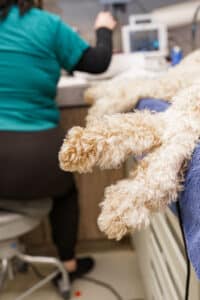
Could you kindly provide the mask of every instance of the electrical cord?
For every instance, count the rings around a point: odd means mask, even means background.
[[[176,205],[177,209],[178,217],[182,235],[183,240],[185,249],[186,259],[187,269],[187,273],[185,289],[185,296],[184,300],[189,300],[190,283],[191,275],[191,270],[189,258],[188,254],[186,241],[183,226],[183,222],[181,210],[179,201],[177,201]],[[123,299],[115,289],[110,285],[106,283],[96,279],[89,277],[85,277],[87,276],[80,278],[83,280],[94,283],[95,284],[103,287],[110,291],[116,298],[118,300],[123,300]]]
[[[123,300],[123,299],[119,293],[110,285],[102,281],[92,278],[92,277],[85,276],[79,279],[81,279],[95,284],[96,285],[97,285],[107,289],[108,290],[115,296],[116,300]]]
[[[196,46],[196,37],[197,27],[197,23],[198,15],[200,11],[200,4],[196,9],[193,17],[192,24],[191,33],[192,45],[192,49],[195,50]]]
[[[123,300],[123,299],[119,293],[110,285],[102,281],[96,279],[89,276],[85,276],[79,279],[84,280],[88,282],[94,283],[94,284],[102,287],[108,290],[115,296],[116,300]],[[141,299],[129,299],[132,300],[143,300]]]
[[[183,240],[184,244],[186,257],[187,271],[186,281],[185,290],[185,296],[184,300],[189,300],[190,282],[191,274],[191,270],[189,258],[188,254],[186,241],[183,226],[183,222],[180,204],[178,200],[176,204],[176,205],[178,216],[180,226]],[[123,300],[123,298],[121,296],[111,285],[104,282],[91,277],[85,276],[83,277],[81,277],[80,280],[82,280],[90,282],[94,284],[102,287],[106,289],[115,296],[116,300]],[[35,274],[38,278],[42,279],[45,277],[38,269],[38,268],[31,264],[28,266],[30,266]]]
[[[81,280],[87,281],[93,283],[106,289],[112,293],[115,296],[116,300],[123,300],[123,299],[119,293],[110,285],[104,282],[91,277],[86,276],[78,278]],[[37,267],[34,266],[30,264],[30,266],[32,270],[39,279],[44,279],[45,277],[45,275],[40,272]]]
[[[176,205],[178,216],[180,226],[183,239],[184,243],[186,257],[187,269],[186,285],[185,288],[185,300],[189,300],[189,292],[190,286],[191,270],[189,258],[187,248],[186,240],[183,227],[183,222],[181,210],[180,203],[178,200],[176,203]]]

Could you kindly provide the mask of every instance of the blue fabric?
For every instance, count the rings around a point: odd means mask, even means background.
[[[200,281],[200,144],[198,144],[194,152],[188,168],[185,181],[184,190],[180,195],[179,199],[183,222],[184,231],[187,245],[188,253],[191,262],[194,268],[198,278]],[[151,111],[160,112],[167,110],[170,104],[162,100],[152,99],[142,99],[138,104],[136,108],[139,110],[147,109]],[[172,205],[171,207],[174,212],[176,212],[176,206]]]

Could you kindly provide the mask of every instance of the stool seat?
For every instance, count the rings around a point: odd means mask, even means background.
[[[26,200],[1,199],[0,197],[0,292],[4,285],[4,284],[7,279],[12,279],[20,263],[31,264],[45,264],[51,266],[55,266],[55,270],[28,289],[16,299],[25,299],[40,288],[50,282],[60,274],[61,274],[61,278],[59,281],[58,288],[60,293],[64,300],[70,300],[70,283],[68,274],[62,262],[54,257],[45,257],[37,256],[39,257],[23,254],[23,248],[19,240],[20,236],[31,231],[47,216],[51,209],[52,205],[52,200],[48,198],[44,199]],[[16,263],[17,260],[18,266]]]
[[[34,229],[49,212],[50,211],[52,202],[48,197],[47,199],[43,199],[29,200],[25,201],[0,199],[0,241],[3,241],[18,237]]]
[[[50,210],[52,206],[52,199],[50,198],[35,199],[29,200],[30,199],[24,200],[6,199],[0,198],[0,210],[2,210],[16,213],[28,215],[29,216],[38,218],[38,217],[42,218],[49,213]]]
[[[38,226],[41,220],[40,218],[33,218],[28,216],[12,213],[0,211],[0,241],[3,241],[15,238],[20,236],[32,230],[37,226]]]

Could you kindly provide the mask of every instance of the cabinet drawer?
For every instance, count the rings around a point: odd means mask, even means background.
[[[179,289],[182,290],[182,288],[185,284],[186,272],[186,263],[185,258],[169,227],[167,224],[163,215],[157,215],[152,222],[152,230],[154,235],[156,239],[156,242],[160,248],[165,258],[168,267],[171,273],[171,275],[174,279]]]
[[[156,270],[159,283],[161,287],[163,298],[164,299],[168,300],[169,299],[177,300],[181,300],[182,298],[181,294],[178,289],[178,288],[171,275],[165,258],[163,253],[159,248],[156,242],[154,235],[151,232],[150,239],[149,248],[152,265],[156,266],[153,268]]]

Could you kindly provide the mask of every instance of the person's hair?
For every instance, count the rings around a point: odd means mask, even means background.
[[[14,5],[18,5],[20,13],[20,15],[22,15],[26,13],[27,11],[33,7],[43,8],[42,7],[42,0],[0,0],[0,19],[2,19],[6,18],[9,12],[10,8]]]

